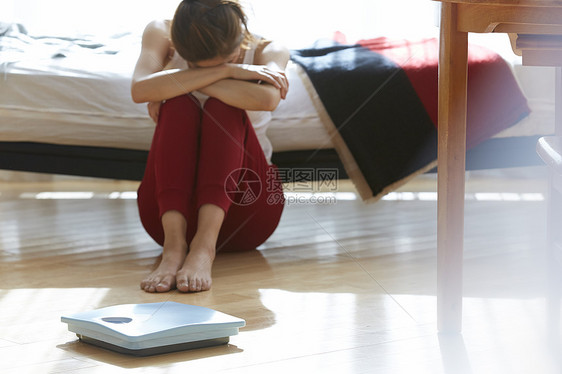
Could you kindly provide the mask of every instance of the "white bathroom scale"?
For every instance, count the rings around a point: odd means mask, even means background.
[[[190,349],[209,347],[228,343],[230,337],[238,334],[240,328],[245,326],[245,320],[222,313],[209,308],[172,302],[136,304],[117,305],[61,317],[61,321],[68,324],[68,330],[77,334],[81,341],[121,353],[143,356],[180,351]]]

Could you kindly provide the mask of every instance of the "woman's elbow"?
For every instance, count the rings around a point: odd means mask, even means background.
[[[267,111],[272,111],[276,109],[279,104],[281,99],[280,96],[279,92],[276,90],[269,90],[271,91],[266,93],[268,94],[261,95],[259,99],[259,102],[260,110]]]
[[[277,107],[279,104],[280,100],[278,98],[277,100],[273,99],[269,99],[263,103],[263,110],[266,111],[274,111]]]
[[[148,102],[148,101],[134,94],[132,94],[132,99],[134,103],[139,104]]]
[[[138,103],[145,103],[151,101],[147,94],[147,91],[142,82],[138,82],[133,81],[131,85],[131,95],[133,102]]]
[[[145,102],[135,83],[134,82],[131,86],[131,95],[133,102],[137,103],[141,103]]]

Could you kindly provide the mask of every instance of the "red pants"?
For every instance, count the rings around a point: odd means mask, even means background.
[[[161,218],[166,211],[175,210],[183,214],[187,222],[187,244],[191,242],[196,231],[198,210],[203,204],[215,204],[226,212],[217,243],[217,250],[245,250],[254,249],[265,241],[277,227],[284,205],[283,194],[276,167],[268,164],[246,112],[228,105],[214,98],[207,99],[203,109],[193,95],[184,95],[167,101],[161,106],[159,119],[154,135],[144,176],[138,191],[138,204],[141,221],[148,234],[159,244],[163,245],[164,235]]]

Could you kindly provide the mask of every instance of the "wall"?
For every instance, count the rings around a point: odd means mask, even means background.
[[[373,36],[430,33],[435,33],[434,2],[426,0],[241,0],[249,14],[252,31],[273,39],[280,40],[292,48],[305,46],[319,38],[332,36],[335,31],[344,32],[350,41]],[[171,18],[179,0],[103,0],[91,1],[61,0],[1,0],[0,5],[0,21],[9,21],[23,23],[32,34],[51,35],[101,34],[105,35],[128,31],[140,32],[149,21],[156,18]]]

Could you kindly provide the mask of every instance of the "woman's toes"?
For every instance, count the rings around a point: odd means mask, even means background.
[[[156,276],[152,276],[144,280],[141,284],[142,289],[147,292],[151,293],[160,292],[165,292],[163,291],[158,291],[158,289],[164,280],[160,277]]]
[[[176,286],[179,291],[184,292],[189,292],[189,284],[186,278],[182,280],[178,280],[177,286]]]
[[[147,292],[150,292],[150,288],[152,287],[153,283],[153,281],[149,279],[146,279],[141,282],[141,289]]]
[[[197,279],[192,279],[189,283],[189,290],[193,292],[196,292],[200,291],[200,281]]]
[[[148,284],[142,289],[146,292],[150,292],[151,293],[155,291],[151,290],[152,286],[149,284]]]
[[[173,286],[174,281],[173,277],[169,276],[168,276],[166,277],[165,277],[156,284],[155,289],[158,292],[165,292],[170,291]]]
[[[148,285],[147,290],[148,292],[152,293],[156,292],[156,283],[154,282],[152,282]]]
[[[210,281],[196,277],[192,278],[182,277],[178,277],[176,287],[179,291],[184,292],[197,292],[206,291],[210,289]]]

